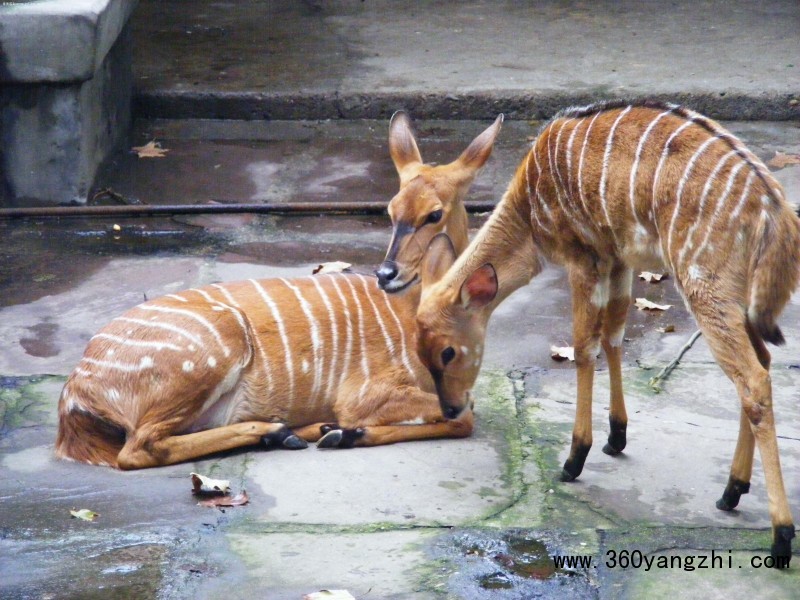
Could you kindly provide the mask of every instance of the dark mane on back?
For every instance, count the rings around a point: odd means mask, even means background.
[[[629,106],[636,107],[650,108],[663,111],[666,110],[673,110],[677,111],[681,108],[678,105],[650,99],[617,99],[613,100],[603,101],[580,107],[568,107],[555,114],[551,121],[554,121],[561,118],[584,118],[600,112],[617,109],[625,108]]]

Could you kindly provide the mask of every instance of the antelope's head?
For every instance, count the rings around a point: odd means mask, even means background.
[[[438,236],[431,242],[430,257],[423,262],[423,292],[417,314],[418,344],[417,350],[420,360],[430,372],[435,384],[443,414],[448,419],[456,418],[465,408],[472,407],[470,393],[481,367],[486,328],[491,311],[489,306],[497,294],[498,284],[496,272],[492,264],[485,264],[474,271],[465,279],[459,288],[454,288],[446,282],[437,282],[456,259],[451,245],[449,253],[436,246],[442,246],[444,236]]]
[[[388,293],[398,292],[420,281],[421,262],[433,237],[442,232],[447,233],[452,240],[457,253],[461,253],[467,245],[467,216],[463,200],[475,176],[488,159],[503,121],[503,114],[499,115],[492,125],[474,139],[459,157],[451,163],[443,165],[432,165],[423,163],[411,126],[410,118],[404,112],[398,112],[391,118],[389,144],[391,156],[400,178],[400,189],[387,206],[393,228],[392,237],[385,259],[376,272],[380,287]]]

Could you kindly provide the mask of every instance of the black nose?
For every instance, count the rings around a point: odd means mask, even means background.
[[[380,267],[375,271],[379,282],[379,285],[384,286],[388,283],[396,278],[398,274],[398,270],[396,264],[390,261],[386,261],[380,265]]]
[[[458,417],[462,410],[463,409],[455,407],[449,406],[443,406],[442,408],[443,414],[446,419],[454,419]]]

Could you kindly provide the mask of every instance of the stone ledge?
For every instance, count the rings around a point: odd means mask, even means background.
[[[92,77],[103,62],[136,5],[136,0],[37,0],[26,2],[5,2],[0,5],[0,82],[31,83],[84,81]]]

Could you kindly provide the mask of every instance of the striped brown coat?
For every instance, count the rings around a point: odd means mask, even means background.
[[[318,441],[322,447],[381,444],[432,437],[469,436],[473,418],[444,422],[430,376],[416,357],[414,319],[419,292],[390,297],[378,289],[375,278],[352,274],[330,274],[293,279],[252,280],[218,284],[168,295],[139,305],[113,320],[90,340],[83,357],[67,381],[59,400],[59,428],[56,450],[58,457],[128,469],[171,464],[215,452],[263,442],[293,448],[304,447],[307,441]]]
[[[577,410],[570,455],[561,474],[566,482],[579,476],[592,443],[591,410],[593,373],[601,345],[608,360],[611,381],[610,434],[604,452],[615,456],[625,448],[627,421],[621,381],[621,348],[634,268],[667,267],[722,369],[735,384],[742,404],[739,437],[728,484],[717,507],[730,511],[749,489],[755,445],[759,448],[764,468],[774,533],[773,554],[788,558],[794,529],[781,473],[774,423],[767,342],[784,342],[776,321],[800,278],[800,222],[785,200],[782,189],[763,164],[744,144],[714,121],[680,106],[642,102],[603,104],[563,111],[547,124],[519,166],[501,203],[463,254],[441,280],[425,292],[418,315],[420,357],[433,374],[441,404],[451,414],[466,406],[477,372],[472,355],[462,357],[460,348],[480,347],[491,311],[506,297],[540,271],[542,256],[567,267],[572,290],[573,340],[577,370]]]

